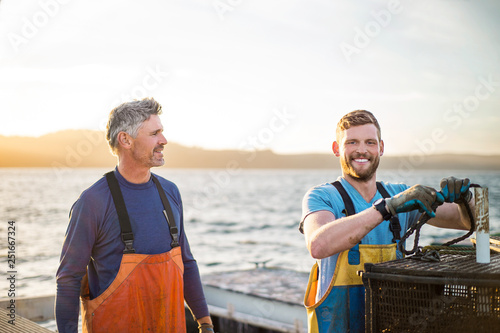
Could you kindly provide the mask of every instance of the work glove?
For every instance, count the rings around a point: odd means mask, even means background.
[[[398,213],[407,212],[417,209],[421,212],[425,212],[432,217],[436,217],[432,207],[436,200],[436,190],[430,187],[419,185],[414,185],[408,189],[390,198],[386,199],[386,204],[393,216]]]
[[[199,333],[214,333],[214,326],[210,324],[206,323],[205,323],[198,325]]]
[[[452,176],[441,179],[440,183],[441,189],[441,193],[445,202],[453,203],[451,202],[459,203],[463,202],[468,203],[471,198],[472,194],[469,190],[470,182],[469,178],[459,179]]]

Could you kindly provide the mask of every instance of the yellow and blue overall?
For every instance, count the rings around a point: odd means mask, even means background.
[[[304,301],[308,316],[309,333],[360,332],[365,332],[365,291],[361,277],[356,273],[364,268],[364,263],[377,263],[396,259],[396,247],[400,237],[401,226],[396,215],[389,225],[393,235],[393,243],[380,245],[368,244],[358,244],[349,250],[341,252],[338,256],[333,276],[327,290],[320,300],[316,301],[316,297],[319,283],[318,276],[319,270],[316,262],[311,271]],[[338,190],[344,202],[346,216],[356,213],[351,199],[339,181],[332,183]],[[377,188],[381,195],[386,198],[390,196],[381,183],[377,182]]]

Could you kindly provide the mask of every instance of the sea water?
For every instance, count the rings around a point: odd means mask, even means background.
[[[307,252],[303,235],[298,232],[302,197],[309,188],[315,185],[336,180],[340,174],[339,170],[280,170],[179,169],[157,168],[154,172],[176,183],[179,188],[183,199],[185,228],[192,251],[197,260],[202,276],[214,272],[254,268],[256,262],[268,261],[266,265],[305,272],[309,271],[314,261]],[[56,286],[55,279],[61,248],[68,223],[69,210],[82,191],[91,185],[108,170],[92,168],[84,169],[20,168],[16,169],[0,169],[0,265],[3,272],[8,271],[7,258],[8,249],[7,236],[9,221],[15,222],[16,297],[29,297],[55,294]],[[411,185],[418,183],[438,188],[440,179],[445,176],[468,177],[474,182],[489,188],[491,233],[500,232],[500,172],[454,171],[414,171],[405,175],[389,170],[382,170],[378,172],[378,179],[393,182],[401,182]],[[423,226],[419,244],[424,245],[461,236],[466,232]],[[0,279],[0,298],[7,298],[8,283],[7,279]]]

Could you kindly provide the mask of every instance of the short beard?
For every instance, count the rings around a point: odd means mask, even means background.
[[[341,157],[341,167],[344,175],[347,175],[360,182],[365,182],[373,178],[376,172],[379,165],[380,160],[379,156],[375,156],[372,160],[372,163],[369,169],[359,174],[354,168],[351,163],[347,161],[347,159]],[[351,159],[359,158],[361,156],[356,156]]]

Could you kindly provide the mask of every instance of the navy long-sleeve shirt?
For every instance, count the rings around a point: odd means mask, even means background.
[[[118,272],[123,253],[124,245],[121,239],[121,230],[113,200],[105,176],[82,193],[71,209],[70,220],[62,250],[57,278],[56,320],[59,332],[77,332],[81,280],[88,269],[90,294],[92,299],[100,295],[112,282]],[[151,179],[145,184],[135,184],[128,182],[115,168],[115,174],[120,186],[128,212],[134,236],[134,248],[138,254],[159,254],[171,250],[171,237],[168,225],[163,213],[163,206],[156,186]],[[184,229],[181,197],[176,184],[156,175],[168,197],[179,232],[179,244],[181,248],[184,267],[184,288],[185,300],[196,318],[200,318],[209,315],[202,287],[197,264],[191,252]]]

